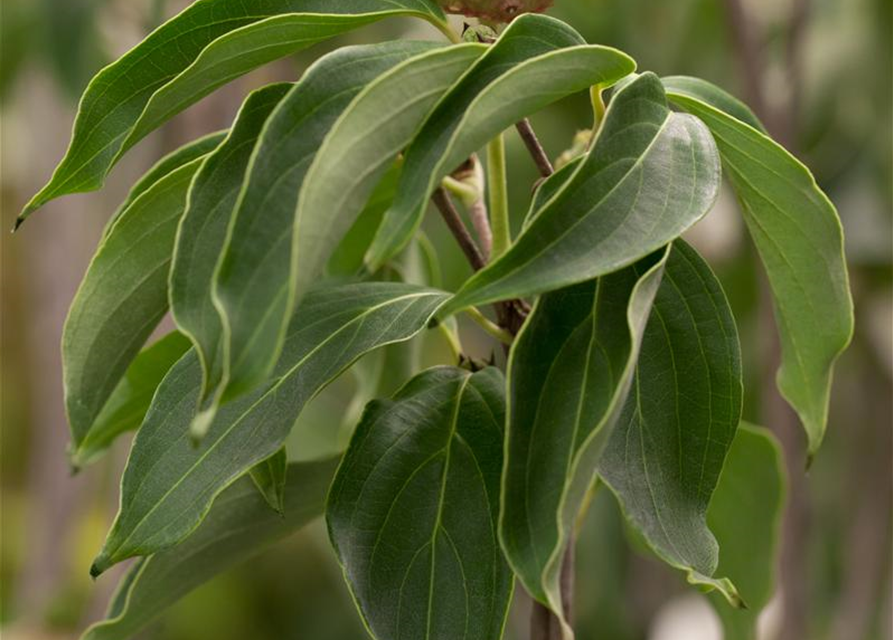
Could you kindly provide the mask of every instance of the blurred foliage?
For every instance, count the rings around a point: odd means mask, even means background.
[[[804,545],[809,562],[808,599],[813,620],[809,638],[839,640],[834,634],[853,597],[853,566],[881,566],[878,584],[862,590],[869,623],[866,640],[888,640],[885,619],[890,617],[890,504],[870,502],[878,484],[889,483],[890,402],[893,356],[890,352],[893,213],[893,80],[893,4],[888,0],[813,0],[802,51],[802,84],[791,139],[839,209],[846,231],[857,309],[857,338],[838,369],[827,442],[808,479],[812,533]],[[365,634],[331,553],[323,527],[316,526],[194,592],[175,607],[145,637],[160,640],[235,639],[362,638]],[[115,577],[104,577],[96,588],[87,580],[88,559],[97,548],[112,508],[107,495],[116,495],[113,467],[97,467],[92,496],[80,507],[75,534],[64,539],[68,561],[47,610],[21,612],[16,594],[28,553],[27,510],[40,496],[29,493],[27,456],[34,454],[30,434],[49,425],[33,424],[28,407],[36,399],[62,403],[59,389],[47,391],[27,382],[40,376],[27,374],[36,365],[25,342],[3,337],[3,457],[3,528],[0,546],[0,622],[10,624],[11,638],[31,638],[21,629],[52,628],[71,638],[102,610],[93,602]],[[3,0],[0,9],[0,100],[5,111],[26,108],[21,96],[42,77],[53,77],[60,106],[72,117],[75,98],[105,61],[128,49],[130,33],[141,33],[184,4],[154,0]],[[552,13],[576,27],[590,42],[612,45],[630,53],[644,70],[704,77],[743,97],[739,61],[721,0],[559,0]],[[679,578],[630,546],[617,506],[606,491],[595,498],[579,536],[577,616],[580,640],[645,640],[654,613],[684,587]],[[738,319],[743,344],[757,344],[760,278],[742,231],[721,210],[735,205],[725,197],[694,240],[718,271]],[[753,0],[744,3],[766,40],[765,83],[770,104],[784,106],[790,91],[785,74],[789,2]],[[296,431],[315,436],[316,450],[290,451],[292,458],[322,456],[343,446],[344,432],[338,433],[350,395],[362,386],[347,375],[321,394],[302,415]],[[590,126],[588,96],[573,96],[533,118],[533,124],[553,158],[570,145],[577,130]],[[520,226],[537,173],[516,136],[507,136],[513,225]],[[391,20],[296,57],[288,71],[292,76],[325,50],[351,42],[431,35],[407,20]],[[454,288],[467,267],[439,220],[428,219],[424,226],[443,263],[443,287]],[[7,312],[27,283],[23,265],[13,263],[4,277],[3,314],[20,328],[30,325],[22,307]],[[745,418],[760,422],[761,353],[743,353],[747,384]],[[869,552],[888,556],[861,558],[856,527],[863,517],[880,532],[882,545]],[[444,360],[446,345],[433,333],[418,344],[424,366]],[[507,637],[524,638],[527,611],[524,599],[517,595]],[[20,206],[23,187],[9,183],[20,171],[3,174],[3,209]],[[471,327],[461,326],[469,344],[486,344]],[[228,109],[251,87],[241,84]],[[111,212],[93,210],[100,221]],[[189,131],[192,138],[208,131]]]

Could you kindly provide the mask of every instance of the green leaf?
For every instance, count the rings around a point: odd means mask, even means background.
[[[220,131],[199,138],[186,144],[165,156],[149,169],[147,173],[135,183],[124,202],[120,205],[107,224],[104,235],[106,235],[122,212],[138,197],[161,179],[178,168],[210,153],[225,139],[227,131]]]
[[[519,120],[564,97],[598,84],[609,86],[635,69],[634,60],[612,48],[586,45],[581,36],[562,22],[542,15],[526,14],[513,21],[500,37],[439,103],[406,153],[406,166],[402,175],[398,198],[387,214],[366,259],[373,272],[404,246],[420,223],[429,198],[442,179],[491,139]]]
[[[265,87],[250,94],[245,100],[227,137],[203,163],[190,187],[188,204],[179,224],[170,273],[170,298],[172,315],[180,330],[192,340],[203,366],[204,378],[202,400],[208,391],[218,385],[223,376],[222,347],[222,326],[219,314],[213,303],[211,292],[213,277],[226,240],[227,228],[249,165],[253,149],[270,114],[294,85],[280,83]]]
[[[655,553],[668,564],[687,573],[688,582],[719,591],[735,605],[742,604],[733,584],[727,578],[713,578],[717,563],[717,542],[706,525],[707,509],[740,420],[742,401],[742,378],[739,343],[735,323],[720,284],[701,257],[680,239],[674,245],[645,331],[632,390],[599,465],[599,473],[616,494],[631,525],[642,534]]]
[[[454,367],[436,367],[417,376],[391,399],[370,403],[337,472],[328,500],[327,515],[330,537],[352,593],[370,632],[378,640],[449,638],[489,640],[501,638],[514,578],[503,558],[497,540],[499,481],[503,458],[504,380],[498,369],[489,368],[474,374]]]
[[[291,239],[299,190],[309,166],[329,130],[354,97],[372,80],[409,57],[440,46],[434,43],[394,41],[386,44],[346,47],[325,56],[312,66],[270,117],[258,143],[228,231],[226,248],[214,278],[213,297],[221,315],[224,334],[224,374],[216,389],[217,403],[229,400],[255,387],[267,378],[281,349],[291,311],[294,307],[293,290],[289,285],[292,247]],[[302,264],[302,280],[307,283],[305,271],[315,283],[340,237],[331,237],[331,248],[318,264]],[[312,214],[318,218],[330,218],[334,207],[328,202]],[[318,236],[315,241],[322,246],[327,238]]]
[[[65,194],[94,190],[101,187],[107,174],[123,153],[152,131],[176,114],[224,84],[266,63],[309,47],[318,42],[389,16],[411,15],[426,19],[443,29],[443,14],[432,0],[258,0],[248,3],[237,0],[200,0],[163,25],[119,60],[101,71],[90,83],[82,98],[69,149],[47,185],[28,203],[18,219],[18,224],[47,201]]]
[[[720,184],[720,165],[717,150],[708,130],[695,117],[670,112],[660,80],[654,74],[646,73],[629,83],[613,98],[593,148],[559,190],[537,212],[508,252],[469,279],[443,311],[444,315],[472,305],[536,294],[585,281],[628,265],[671,241],[708,212],[717,197]]]
[[[172,332],[140,352],[132,362],[77,447],[70,452],[70,462],[74,469],[79,469],[91,463],[103,454],[117,437],[123,433],[137,429],[144,418],[156,389],[168,371],[190,347],[189,339],[177,332]]]
[[[249,474],[256,487],[271,508],[280,514],[284,514],[284,503],[287,478],[288,460],[286,450],[284,446],[273,455],[250,469]]]
[[[594,479],[598,462],[623,408],[632,381],[641,340],[670,250],[669,246],[633,266],[598,279],[563,289],[541,297],[514,343],[509,361],[507,454],[503,475],[500,526],[500,540],[509,562],[529,593],[555,611],[569,635],[570,627],[565,618],[559,583],[564,552],[579,512]]]
[[[708,522],[720,547],[718,573],[727,576],[735,583],[747,605],[747,609],[732,609],[720,594],[710,594],[709,598],[722,622],[725,640],[756,640],[756,628],[758,617],[770,600],[774,592],[780,546],[781,522],[787,490],[781,447],[768,430],[742,423],[738,429],[708,511]]]
[[[364,353],[391,343],[407,340],[422,330],[447,296],[444,292],[396,283],[367,283],[334,287],[328,286],[309,294],[294,315],[286,343],[272,380],[256,391],[220,408],[200,446],[192,446],[187,430],[195,416],[202,379],[201,366],[193,350],[187,353],[166,376],[135,439],[122,482],[121,508],[104,545],[91,570],[94,576],[127,557],[150,554],[179,542],[200,523],[215,496],[254,465],[274,454],[283,444],[304,404]]]
[[[122,214],[103,239],[74,298],[63,330],[62,343],[63,377],[66,409],[72,434],[72,449],[77,450],[130,363],[168,309],[167,280],[177,223],[186,205],[186,195],[192,179],[202,161],[200,157],[169,173],[143,192]]]
[[[195,532],[181,544],[140,560],[125,574],[111,603],[106,619],[90,627],[81,640],[125,640],[132,637],[166,609],[209,579],[239,564],[265,548],[302,528],[323,513],[325,499],[337,461],[289,464],[284,510],[281,516],[271,510],[248,478],[240,478],[216,500],[208,516]]]
[[[292,264],[296,300],[317,274],[332,248],[345,232],[368,199],[371,190],[393,159],[407,147],[439,100],[469,67],[487,48],[482,44],[465,44],[422,53],[396,66],[373,81],[354,99],[328,133],[312,163],[302,186],[296,214]]]
[[[782,147],[754,127],[755,119],[743,106],[729,106],[730,97],[716,98],[721,91],[702,81],[671,78],[666,80],[671,100],[706,123],[717,142],[725,171],[737,194],[745,220],[765,268],[773,295],[775,312],[781,340],[782,362],[777,378],[778,389],[799,415],[808,436],[810,458],[814,456],[821,444],[827,424],[830,389],[835,361],[849,344],[853,333],[853,306],[848,281],[841,224],[834,206],[820,189],[808,169]]]

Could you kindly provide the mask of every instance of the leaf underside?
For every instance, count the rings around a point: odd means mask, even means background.
[[[778,389],[799,415],[808,437],[810,458],[815,455],[822,441],[826,427],[834,363],[850,342],[853,332],[853,305],[848,281],[841,224],[834,206],[817,185],[810,171],[786,150],[763,133],[756,118],[740,103],[709,83],[686,78],[665,79],[672,101],[701,119],[709,128],[719,148],[726,174],[738,197],[745,221],[759,253],[770,284],[781,343],[782,361],[777,378]]]
[[[645,330],[633,385],[617,425],[608,443],[599,466],[599,475],[614,491],[630,524],[641,533],[654,552],[667,563],[686,572],[689,582],[721,592],[733,605],[740,606],[740,598],[729,579],[712,577],[717,567],[718,546],[706,523],[707,509],[740,420],[742,401],[742,376],[737,329],[720,284],[701,257],[681,240],[676,240],[671,253]]]
[[[622,271],[542,296],[514,344],[509,366],[507,456],[504,473],[500,527],[501,542],[509,561],[531,595],[550,606],[568,630],[559,583],[563,556],[580,508],[593,481],[599,458],[620,414],[631,383],[642,336],[670,249],[666,248]]]

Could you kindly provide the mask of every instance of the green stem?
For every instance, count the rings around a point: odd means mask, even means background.
[[[450,25],[448,21],[432,20],[432,24],[442,33],[443,33],[452,44],[458,44],[462,43],[462,38]]]
[[[493,241],[490,259],[495,260],[508,250],[511,245],[511,239],[507,190],[507,177],[504,135],[502,133],[488,143],[487,152],[487,180],[489,200],[489,209]]]
[[[465,309],[466,314],[487,333],[498,340],[507,345],[511,345],[514,339],[512,334],[491,321],[482,314],[477,308],[472,306]]]
[[[593,133],[593,140],[599,130],[605,116],[606,110],[606,106],[603,97],[603,87],[600,85],[596,85],[591,88],[590,93],[594,116]]]
[[[445,339],[445,340],[456,363],[462,362],[462,348],[461,343],[458,337],[444,322],[439,322],[437,327]]]

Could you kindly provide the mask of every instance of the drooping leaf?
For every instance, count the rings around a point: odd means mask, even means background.
[[[628,84],[613,98],[593,148],[559,190],[537,212],[508,252],[471,278],[444,310],[444,315],[470,305],[530,295],[564,287],[622,268],[668,243],[706,214],[716,199],[720,184],[719,154],[707,128],[694,117],[670,112],[659,78],[647,72]]]
[[[241,478],[216,499],[208,516],[195,532],[181,544],[141,559],[125,574],[113,599],[105,620],[90,626],[81,640],[125,640],[132,637],[171,605],[211,578],[239,564],[270,545],[297,531],[323,513],[326,495],[338,461],[319,462],[293,463],[288,468],[284,510],[282,516],[272,511],[248,478]]]
[[[256,487],[271,508],[279,513],[284,515],[285,493],[287,480],[288,460],[285,447],[281,447],[275,454],[251,468],[248,473]]]
[[[780,446],[769,431],[742,423],[738,429],[708,511],[708,524],[715,535],[720,549],[717,573],[729,577],[739,589],[748,609],[732,609],[721,595],[714,593],[709,598],[722,622],[725,640],[756,640],[756,626],[759,615],[769,602],[774,592],[780,541],[780,523],[786,496],[786,479]]]
[[[406,153],[406,163],[397,200],[387,214],[366,259],[371,270],[375,270],[404,246],[421,221],[428,199],[443,177],[460,165],[467,157],[515,122],[559,99],[598,84],[609,86],[635,69],[635,63],[631,58],[612,48],[586,45],[581,36],[562,22],[542,15],[526,14],[511,23],[501,36],[439,103]]]
[[[223,322],[224,338],[224,360],[223,379],[217,384],[216,395],[218,403],[238,396],[264,381],[275,364],[294,304],[293,292],[289,284],[292,247],[291,240],[298,194],[310,163],[330,128],[354,97],[372,80],[407,58],[440,46],[435,43],[394,41],[387,44],[345,47],[325,56],[312,66],[270,117],[252,159],[250,169],[228,229],[226,247],[214,279],[213,294]],[[317,218],[331,218],[335,209],[330,202],[311,214]],[[330,250],[316,269],[308,264],[314,283],[325,266]],[[335,237],[331,245],[332,249],[341,237]]]
[[[222,85],[270,61],[283,57],[344,32],[390,16],[414,15],[443,27],[443,14],[431,0],[260,0],[247,3],[237,0],[200,0],[163,25],[119,60],[101,71],[91,82],[82,98],[69,149],[48,184],[28,203],[19,217],[19,223],[47,201],[65,194],[94,190],[101,187],[107,174],[123,153],[164,122]]]
[[[437,367],[415,377],[391,399],[370,403],[338,470],[328,499],[327,514],[330,536],[353,595],[370,632],[379,640],[435,638],[500,639],[514,581],[497,542],[500,475],[503,455],[504,379],[495,367],[474,373],[451,367]]]
[[[136,430],[142,422],[156,389],[168,371],[190,347],[190,341],[178,332],[172,332],[140,352],[127,369],[93,423],[80,441],[77,447],[69,452],[72,468],[79,469],[99,458],[118,436],[126,432]]]
[[[150,168],[148,172],[134,184],[124,202],[120,205],[107,224],[104,235],[109,231],[121,213],[138,197],[162,178],[178,168],[212,152],[224,139],[227,135],[227,131],[220,131],[199,138],[180,147],[162,158]]]
[[[222,326],[219,314],[212,301],[211,289],[215,270],[225,243],[228,225],[248,168],[254,147],[269,116],[293,85],[286,83],[277,83],[253,92],[246,98],[227,137],[203,163],[190,188],[188,204],[179,224],[170,273],[170,298],[172,315],[179,328],[193,341],[204,371],[203,394],[218,384],[223,374],[222,349]]]
[[[640,342],[670,249],[666,248],[619,272],[541,296],[513,346],[509,362],[507,455],[503,475],[500,527],[500,540],[509,562],[529,593],[556,613],[569,635],[559,583],[564,553],[580,509],[595,478],[598,462],[623,408],[634,373]]]
[[[133,201],[103,238],[73,301],[63,330],[62,343],[63,378],[66,410],[72,434],[72,450],[78,448],[125,371],[168,309],[167,280],[176,229],[186,204],[186,196],[191,181],[202,161],[201,157],[180,167],[159,180]]]
[[[215,496],[235,479],[280,449],[305,403],[360,356],[380,346],[408,339],[422,330],[447,296],[444,292],[396,283],[364,283],[323,288],[309,294],[294,315],[283,352],[271,381],[258,390],[220,408],[200,446],[192,445],[187,430],[196,413],[202,375],[199,360],[193,351],[188,352],[164,378],[134,442],[122,482],[121,508],[91,572],[95,575],[127,557],[150,554],[179,542],[200,523]]]
[[[354,99],[328,133],[310,167],[302,187],[297,209],[293,252],[294,286],[296,299],[317,274],[328,253],[360,211],[377,181],[396,156],[408,146],[431,111],[446,92],[487,48],[479,44],[465,44],[423,53],[402,63],[373,81]]]
[[[709,83],[686,78],[667,78],[668,93],[674,102],[706,123],[717,142],[726,173],[737,194],[745,220],[765,268],[773,295],[775,312],[781,340],[782,362],[777,378],[778,389],[798,414],[808,436],[810,457],[815,455],[822,441],[826,427],[834,362],[850,343],[854,327],[853,308],[844,254],[842,229],[835,207],[817,185],[809,170],[781,146],[762,133],[754,116],[740,103]]]
[[[713,578],[717,565],[718,544],[707,526],[707,509],[739,423],[742,404],[742,376],[737,329],[720,284],[702,258],[681,240],[676,240],[646,326],[633,385],[620,418],[599,464],[599,474],[615,493],[628,520],[661,559],[686,573],[689,582],[707,589],[718,589],[732,604],[741,605],[734,585],[726,578]]]

